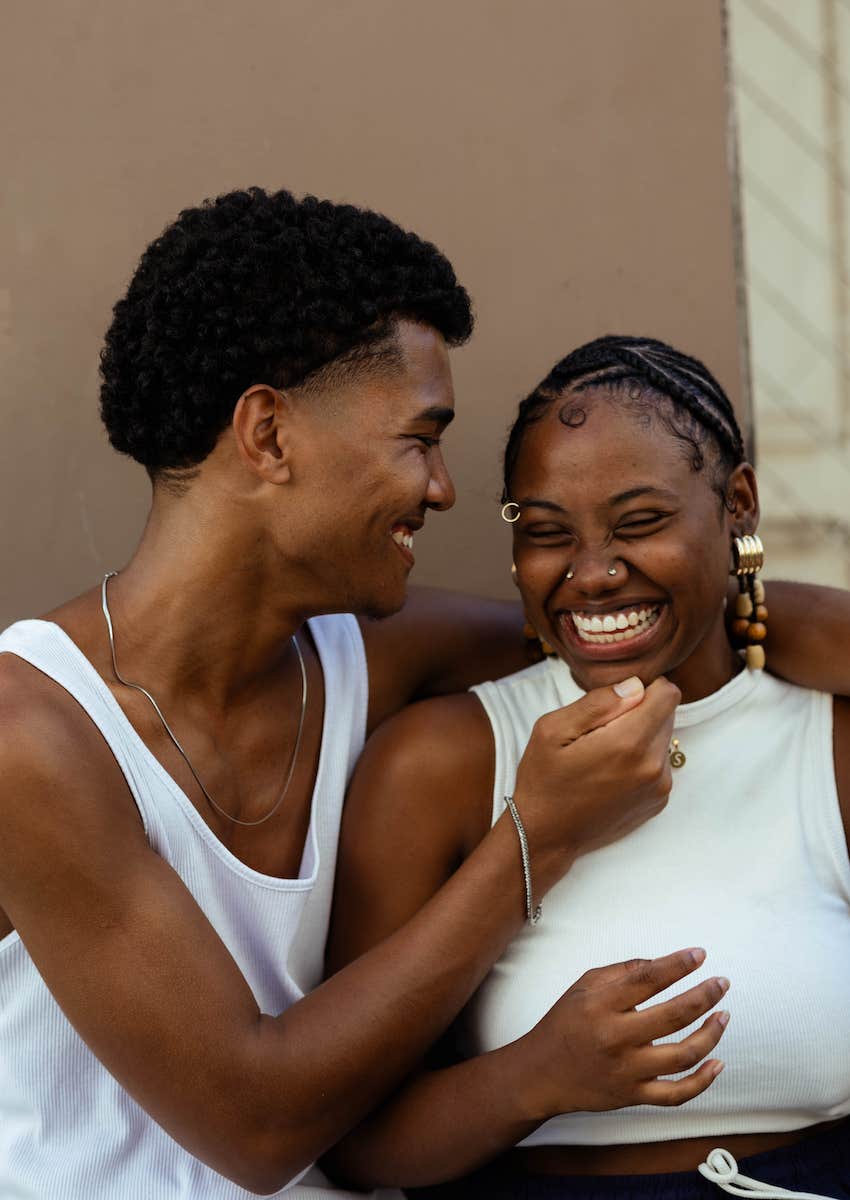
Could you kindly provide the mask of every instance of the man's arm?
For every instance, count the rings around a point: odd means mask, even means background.
[[[189,1152],[249,1190],[270,1191],[281,1187],[371,1111],[410,1070],[455,1016],[522,922],[525,903],[514,829],[501,821],[422,910],[390,937],[280,1016],[262,1014],[236,964],[177,874],[150,849],[124,779],[95,726],[60,688],[12,656],[1,656],[0,677],[0,906],[12,921],[48,988],[84,1041],[134,1099]],[[571,707],[540,746],[540,764],[522,799],[540,891],[552,885],[598,828],[638,822],[662,808],[666,798],[666,739],[677,695],[668,684],[639,703],[604,689]],[[623,712],[627,730],[595,728]],[[582,805],[563,805],[582,780]]]
[[[703,961],[681,952],[664,961],[618,965],[587,973],[563,996],[539,1025],[523,1038],[500,1049],[446,1069],[420,1073],[336,1147],[324,1160],[327,1169],[349,1187],[424,1186],[460,1176],[516,1143],[551,1116],[568,1111],[611,1108],[640,1103],[679,1104],[704,1091],[714,1079],[714,1059],[691,1071],[713,1050],[724,1028],[715,1016],[682,1043],[654,1048],[652,1040],[678,1031],[703,1015],[723,995],[717,980],[708,980],[673,1000],[635,1014],[634,1007],[687,974]],[[489,827],[493,784],[493,746],[489,724],[477,700],[468,694],[415,705],[383,725],[370,741],[352,780],[343,826],[328,965],[336,969],[390,934],[425,904]],[[693,1072],[676,1082],[656,1077],[681,1071]]]

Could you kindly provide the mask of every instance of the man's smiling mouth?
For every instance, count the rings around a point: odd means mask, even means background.
[[[390,536],[408,565],[412,566],[415,561],[413,550],[414,535],[421,527],[421,523],[415,524],[411,521],[395,522],[390,531]]]

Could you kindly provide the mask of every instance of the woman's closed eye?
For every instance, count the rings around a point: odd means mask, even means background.
[[[636,514],[623,519],[616,527],[614,536],[625,537],[636,537],[645,536],[656,532],[664,528],[673,514],[664,512],[653,512]]]
[[[542,542],[547,542],[564,539],[572,539],[575,535],[571,530],[563,526],[548,524],[536,524],[521,530],[522,534],[532,540]]]

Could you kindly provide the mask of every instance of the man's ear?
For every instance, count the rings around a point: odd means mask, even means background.
[[[729,517],[730,534],[737,537],[756,532],[759,520],[760,512],[756,475],[752,466],[746,462],[738,465],[731,474],[726,487],[724,501]]]
[[[246,390],[239,398],[232,417],[232,429],[241,460],[262,480],[274,484],[285,484],[291,479],[292,404],[286,393],[265,384],[257,384]]]

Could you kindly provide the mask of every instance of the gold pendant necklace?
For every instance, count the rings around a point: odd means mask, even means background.
[[[679,739],[673,737],[669,750],[669,759],[670,763],[673,768],[679,768],[686,764],[686,757],[684,753],[680,748]]]

